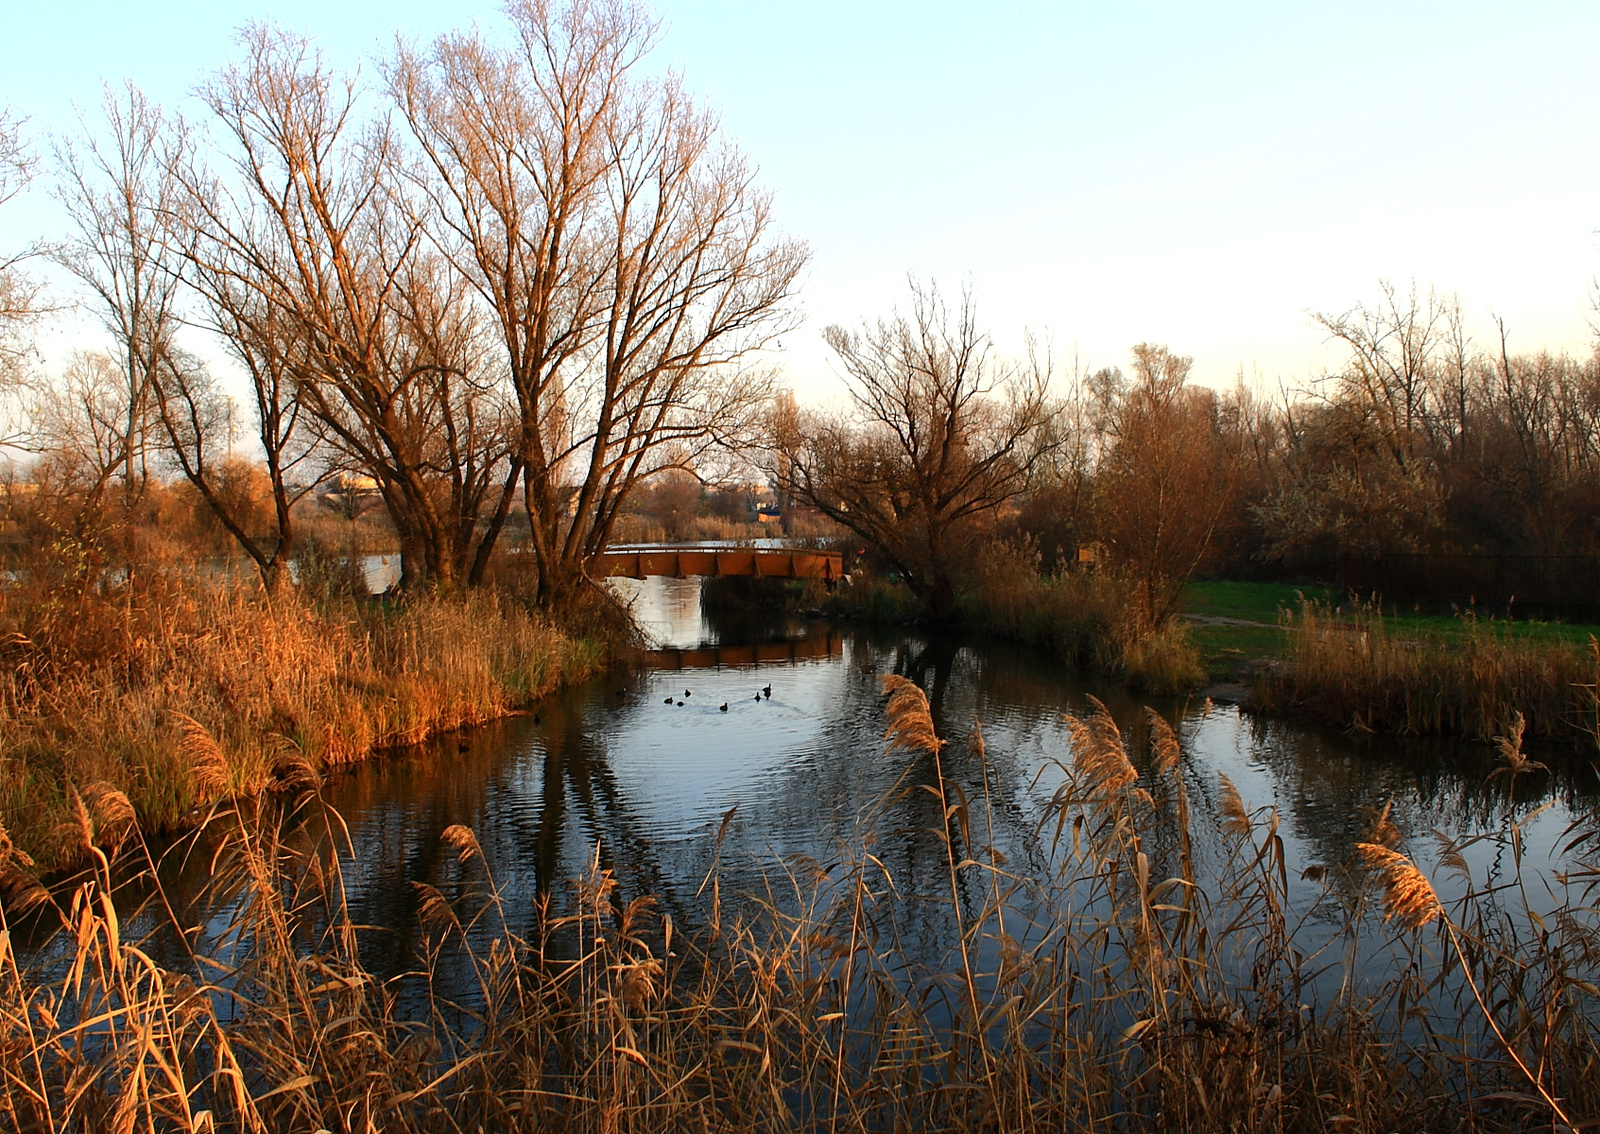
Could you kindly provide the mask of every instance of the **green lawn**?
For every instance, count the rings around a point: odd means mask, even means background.
[[[1276,624],[1281,610],[1296,611],[1302,598],[1327,602],[1335,595],[1330,588],[1312,585],[1223,581],[1192,582],[1185,590],[1182,608],[1185,612],[1250,620]]]
[[[1217,680],[1235,674],[1243,661],[1285,657],[1289,651],[1290,634],[1278,627],[1282,612],[1297,612],[1303,598],[1350,610],[1349,600],[1322,586],[1228,581],[1193,582],[1184,592],[1183,613],[1244,620],[1266,624],[1259,626],[1189,624],[1191,637],[1201,651],[1206,670]],[[1541,642],[1566,644],[1577,650],[1588,647],[1590,635],[1600,636],[1600,626],[1530,620],[1491,620],[1494,631]],[[1449,640],[1470,631],[1471,620],[1456,616],[1421,614],[1414,611],[1385,610],[1385,621],[1393,633]]]

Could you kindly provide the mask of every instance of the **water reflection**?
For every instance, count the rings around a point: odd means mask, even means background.
[[[451,823],[477,831],[514,932],[528,932],[539,894],[561,895],[592,860],[616,874],[623,899],[651,893],[681,922],[698,916],[706,871],[718,862],[725,895],[781,883],[786,862],[834,867],[872,831],[873,849],[907,906],[907,930],[931,953],[948,944],[948,908],[918,899],[946,893],[948,878],[939,829],[938,777],[931,756],[883,753],[880,674],[903,673],[926,689],[945,748],[943,773],[974,803],[974,843],[992,838],[1016,870],[1042,878],[1053,864],[1049,833],[1037,829],[1069,754],[1062,712],[1084,710],[1092,693],[1108,706],[1142,760],[1148,728],[1140,701],[1024,651],[940,637],[789,621],[753,628],[701,618],[696,579],[628,583],[642,617],[662,648],[649,666],[558,693],[521,718],[438,743],[429,750],[370,763],[329,787],[328,799],[349,822],[354,850],[349,875],[355,920],[388,930],[375,936],[370,964],[391,971],[407,964],[405,943],[416,939],[415,881],[455,894],[472,881],[439,835]],[[1553,774],[1491,781],[1487,746],[1340,735],[1251,718],[1232,707],[1169,700],[1155,705],[1180,731],[1198,858],[1216,863],[1225,852],[1217,834],[1221,775],[1235,783],[1248,806],[1278,809],[1295,908],[1331,923],[1339,914],[1323,883],[1298,879],[1305,867],[1342,865],[1370,821],[1362,810],[1392,802],[1392,817],[1448,899],[1452,882],[1434,869],[1432,832],[1497,831],[1467,852],[1476,876],[1505,876],[1511,824],[1522,823],[1527,864],[1546,873],[1559,864],[1563,829],[1593,806],[1595,777],[1586,763],[1541,752]],[[1175,861],[1176,832],[1151,832],[1152,859]],[[970,741],[981,721],[988,761],[975,759]]]

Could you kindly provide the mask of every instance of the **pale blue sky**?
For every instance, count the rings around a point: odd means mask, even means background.
[[[656,6],[668,26],[656,60],[679,69],[761,168],[785,228],[809,241],[815,254],[803,297],[809,325],[784,341],[791,377],[805,393],[828,385],[820,326],[883,312],[902,295],[908,269],[955,287],[970,278],[985,322],[1011,345],[1031,326],[1095,364],[1124,361],[1130,344],[1153,339],[1196,356],[1199,377],[1223,384],[1239,370],[1299,384],[1327,361],[1307,310],[1338,310],[1374,295],[1379,276],[1457,292],[1480,321],[1492,310],[1508,318],[1515,346],[1588,349],[1589,284],[1600,267],[1600,86],[1592,79],[1600,47],[1600,4],[1142,4],[772,3],[665,0]],[[228,56],[233,28],[255,15],[316,35],[334,59],[356,65],[381,50],[396,29],[421,37],[470,20],[497,25],[496,4],[355,0],[234,2],[0,3],[0,98],[49,131],[71,123],[71,104],[95,105],[101,80],[131,78],[168,105]],[[50,203],[39,193],[0,212],[0,249],[57,223]]]

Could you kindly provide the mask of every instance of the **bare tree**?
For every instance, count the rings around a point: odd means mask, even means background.
[[[769,472],[783,489],[869,541],[896,569],[936,620],[955,614],[955,578],[984,523],[1026,486],[1031,466],[1060,439],[1049,428],[1048,365],[1035,358],[1023,365],[995,359],[989,338],[978,328],[969,294],[952,314],[934,288],[913,284],[912,312],[852,331],[832,325],[823,334],[839,361],[853,403],[850,415],[841,417],[790,415],[773,423],[774,453]]]
[[[542,602],[562,603],[584,582],[586,563],[607,545],[623,503],[645,476],[727,439],[755,417],[764,391],[743,362],[791,323],[785,306],[807,254],[802,244],[772,237],[771,207],[744,159],[722,139],[714,117],[696,109],[675,80],[646,83],[631,76],[655,38],[656,26],[640,9],[621,0],[521,1],[508,6],[518,43],[501,49],[474,32],[441,37],[426,51],[400,48],[389,69],[390,89],[424,159],[416,180],[437,219],[437,244],[472,284],[496,328],[517,403],[521,470]]]
[[[128,446],[127,435],[129,389],[121,362],[102,351],[75,351],[58,380],[32,386],[29,446],[42,455],[41,480],[58,495],[71,503],[76,516],[74,536],[84,538],[98,515],[108,486],[124,466]]]
[[[1414,287],[1403,297],[1389,281],[1380,281],[1381,301],[1370,309],[1362,304],[1340,315],[1315,314],[1315,321],[1348,350],[1345,366],[1333,377],[1342,401],[1367,413],[1376,434],[1401,475],[1413,478],[1421,474],[1433,451],[1427,443],[1440,385],[1439,368],[1452,344],[1464,358],[1466,346],[1458,305],[1431,292],[1422,299]]]
[[[276,590],[287,580],[285,567],[296,549],[294,504],[318,485],[321,476],[310,470],[319,436],[309,426],[285,363],[282,343],[260,344],[254,336],[273,332],[271,315],[264,315],[249,327],[236,320],[225,340],[249,376],[270,514],[262,518],[254,492],[240,488],[250,481],[250,463],[235,455],[230,439],[233,405],[208,368],[183,351],[169,352],[154,385],[157,412],[164,431],[167,451],[228,533],[254,563],[268,592]],[[230,312],[224,307],[213,309],[218,322],[229,318]]]
[[[400,199],[394,138],[384,122],[361,120],[355,82],[330,71],[306,41],[259,25],[245,35],[247,59],[223,72],[204,92],[231,156],[232,178],[218,178],[195,162],[182,163],[188,256],[224,333],[235,339],[240,357],[262,354],[261,372],[292,386],[298,407],[313,414],[327,439],[376,480],[401,541],[403,587],[475,583],[505,522],[517,477],[492,391],[498,381],[459,278],[446,260],[428,252],[420,217]]]
[[[27,349],[21,336],[40,311],[41,286],[22,271],[22,263],[37,251],[31,246],[14,252],[0,251],[0,393],[9,393],[20,380]],[[23,137],[25,121],[6,109],[0,109],[0,206],[8,203],[31,182],[35,169],[35,161]],[[20,438],[0,431],[0,444],[11,443]]]
[[[160,218],[172,208],[175,187],[162,156],[164,127],[160,111],[131,83],[120,94],[107,87],[102,102],[106,135],[81,122],[78,136],[55,144],[59,173],[57,194],[73,223],[75,234],[55,250],[54,258],[88,288],[115,349],[114,359],[124,387],[120,463],[126,501],[131,502],[141,490],[151,417],[152,387],[178,326],[178,280],[167,263]]]

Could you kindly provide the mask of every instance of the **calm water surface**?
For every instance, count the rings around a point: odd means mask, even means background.
[[[715,863],[726,894],[761,889],[807,858],[828,865],[866,838],[863,819],[886,796],[895,800],[874,822],[873,847],[904,895],[943,884],[943,853],[932,833],[939,815],[931,794],[894,788],[935,781],[931,761],[903,753],[884,755],[880,674],[907,673],[928,691],[945,749],[945,773],[977,800],[988,786],[993,837],[1017,869],[1046,873],[1053,859],[1048,836],[1036,830],[1069,752],[1063,713],[1085,711],[1093,694],[1109,705],[1136,751],[1146,743],[1143,703],[1033,654],[997,645],[801,621],[757,628],[704,617],[696,579],[655,579],[627,584],[637,612],[661,647],[648,667],[566,690],[537,705],[534,714],[453,738],[428,751],[376,760],[330,785],[326,795],[351,829],[350,900],[356,920],[375,927],[368,964],[403,967],[417,927],[414,881],[456,892],[463,873],[439,832],[457,822],[475,829],[515,930],[529,927],[537,894],[563,894],[591,861],[615,872],[623,899],[649,893],[682,922],[702,911],[701,884]],[[1512,824],[1521,824],[1527,875],[1547,877],[1562,866],[1563,832],[1594,809],[1595,771],[1570,753],[1538,753],[1554,771],[1519,778],[1513,798],[1486,745],[1349,736],[1254,718],[1232,707],[1193,700],[1152,703],[1179,728],[1200,856],[1223,854],[1215,815],[1223,775],[1232,780],[1250,808],[1275,808],[1282,820],[1293,900],[1311,938],[1335,915],[1321,884],[1298,879],[1307,866],[1339,866],[1370,823],[1363,810],[1389,804],[1407,845],[1447,899],[1455,883],[1434,868],[1434,832],[1490,834],[1466,853],[1479,883],[1510,876]],[[979,724],[986,742],[987,768],[967,743]]]

